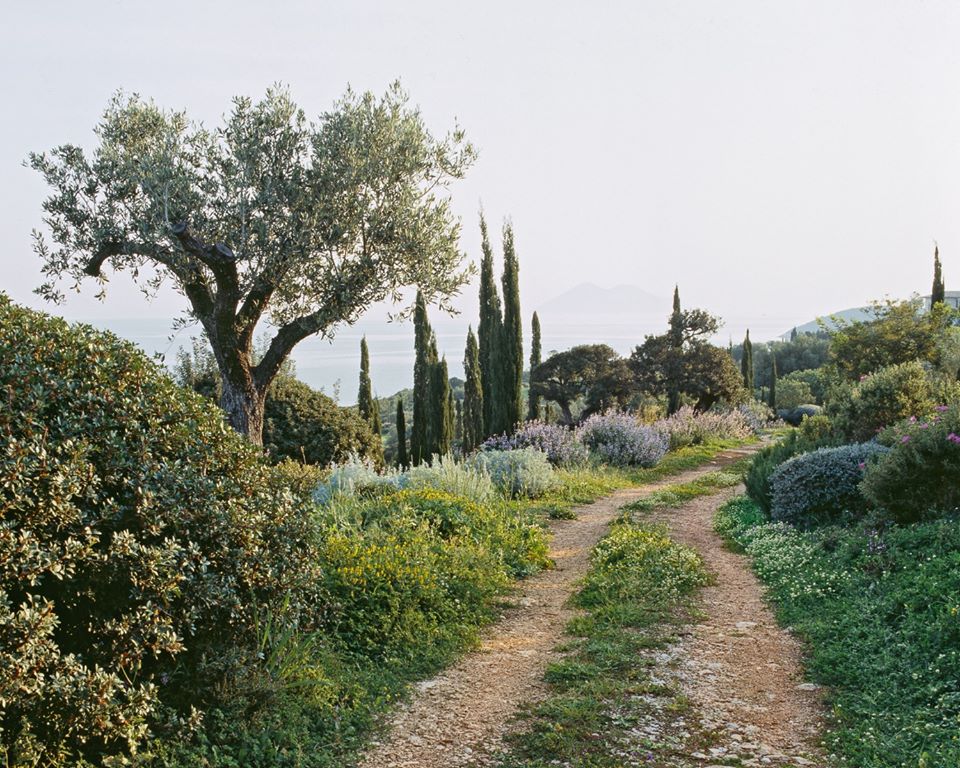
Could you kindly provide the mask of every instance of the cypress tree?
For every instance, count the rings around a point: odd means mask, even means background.
[[[502,382],[503,420],[498,431],[509,433],[523,420],[522,379],[524,363],[523,359],[522,322],[520,303],[518,274],[519,268],[515,248],[512,225],[507,221],[503,229],[504,264],[502,278],[504,312],[502,330],[501,358],[503,366]]]
[[[743,345],[743,349],[741,363],[741,370],[743,377],[744,385],[752,398],[754,389],[754,374],[752,350],[752,343],[749,336],[749,329],[747,329]]]
[[[374,434],[378,436],[382,434],[382,422],[380,414],[379,402],[376,398],[372,398],[372,415],[370,421],[371,428]]]
[[[670,331],[672,346],[676,349],[682,348],[683,342],[683,323],[679,293],[677,284],[675,288],[673,299],[673,306],[670,321]]]
[[[410,463],[415,466],[430,458],[429,432],[431,389],[430,382],[431,378],[430,341],[432,333],[429,324],[424,296],[418,290],[414,315],[415,341],[415,358],[413,404],[413,422],[410,441]]]
[[[464,361],[465,377],[463,410],[464,414],[464,420],[462,442],[462,450],[465,455],[470,453],[478,447],[485,437],[484,426],[483,390],[482,386],[478,344],[471,326],[468,331]]]
[[[945,295],[945,288],[942,275],[942,271],[938,248],[938,246],[935,246],[934,265],[934,275],[931,298],[931,307],[939,303],[944,303]]]
[[[459,399],[455,399],[455,420],[454,439],[455,443],[462,446],[463,436],[463,400],[458,398]]]
[[[797,328],[795,327],[794,327],[791,332],[790,337],[790,341],[796,341],[798,334]]]
[[[776,410],[776,388],[778,375],[777,372],[777,367],[775,354],[771,354],[771,379],[768,404],[771,409]]]
[[[447,362],[445,358],[437,362],[433,362],[431,402],[431,406],[430,453],[427,458],[431,459],[435,456],[445,456],[451,452],[454,427],[454,410],[452,393],[449,382]],[[434,339],[433,347],[435,353],[436,345]]]
[[[480,226],[482,238],[482,254],[480,274],[480,315],[477,335],[478,339],[479,359],[483,397],[483,429],[481,433],[481,440],[495,433],[502,419],[501,414],[502,410],[499,383],[500,363],[500,343],[502,320],[500,299],[494,277],[492,249],[490,245],[486,222],[481,212],[480,219]]]
[[[531,378],[533,370],[542,362],[541,335],[541,329],[538,314],[534,312],[532,318],[531,352],[530,357],[530,366]],[[528,394],[528,407],[527,420],[539,420],[541,415],[540,402],[541,398],[533,392],[532,386]]]
[[[456,412],[457,414],[456,402],[448,376],[446,389],[447,395],[444,411],[444,416],[442,438],[443,455],[451,454],[456,440]],[[443,365],[443,370],[448,373],[448,368],[444,358]]]
[[[397,404],[396,422],[397,438],[397,467],[402,470],[409,466],[409,462],[407,448],[405,416],[402,397],[397,397]]]
[[[360,350],[361,359],[360,368],[358,400],[358,410],[361,417],[367,422],[372,424],[373,413],[375,409],[372,394],[372,388],[369,370],[369,351],[365,336],[361,339]]]
[[[426,395],[426,429],[424,454],[422,460],[429,463],[434,455],[438,454],[441,440],[442,423],[443,415],[442,398],[445,394],[440,369],[436,336],[431,328],[427,359],[429,382]]]
[[[667,411],[669,416],[679,410],[681,403],[681,395],[679,383],[679,378],[681,374],[683,343],[683,321],[678,286],[675,286],[672,311],[670,319],[670,342],[674,352],[667,383]]]

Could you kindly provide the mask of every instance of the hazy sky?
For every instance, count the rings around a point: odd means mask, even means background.
[[[474,258],[480,253],[476,214],[481,202],[495,226],[508,214],[515,224],[524,304],[531,308],[585,279],[606,286],[628,283],[667,297],[677,281],[686,305],[701,305],[727,318],[734,338],[751,318],[784,318],[784,327],[875,298],[929,290],[934,239],[940,244],[948,290],[960,282],[960,4],[953,2],[732,2],[317,2],[28,2],[4,1],[0,48],[4,119],[0,123],[0,286],[20,302],[43,306],[31,291],[40,281],[37,260],[30,250],[30,229],[39,225],[44,189],[38,175],[20,165],[28,152],[68,142],[91,146],[92,129],[113,91],[126,88],[214,124],[236,94],[261,95],[269,84],[282,81],[311,116],[326,110],[348,85],[380,92],[399,77],[435,131],[444,132],[457,118],[481,152],[479,162],[454,190],[455,208],[464,218],[463,248]],[[69,317],[170,316],[180,300],[170,295],[146,308],[133,289],[115,279],[107,303],[74,296],[58,311]]]

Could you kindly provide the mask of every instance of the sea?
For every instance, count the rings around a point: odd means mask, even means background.
[[[386,397],[413,385],[414,334],[412,321],[393,322],[377,319],[363,319],[354,326],[340,328],[333,338],[310,337],[299,344],[292,354],[298,379],[348,405],[356,402],[361,337],[366,336],[371,358],[371,377],[377,397]],[[659,315],[655,317],[551,316],[541,316],[543,357],[582,344],[604,343],[626,357],[647,335],[665,332],[666,319]],[[178,349],[190,349],[192,338],[201,336],[199,325],[174,331],[171,320],[159,318],[115,318],[84,321],[133,342],[171,368],[176,364]],[[451,376],[463,377],[463,356],[468,325],[476,326],[476,318],[443,316],[432,321],[440,353],[446,357]],[[789,332],[797,319],[775,317],[749,318],[730,318],[713,342],[725,346],[730,341],[739,342],[746,327],[751,328],[751,338],[759,341],[777,338]],[[525,328],[524,343],[529,356],[529,328]]]

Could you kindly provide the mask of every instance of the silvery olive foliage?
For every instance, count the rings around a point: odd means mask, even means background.
[[[224,423],[221,413],[204,398],[181,388],[131,344],[85,326],[75,326],[13,305],[0,293],[0,552],[0,757],[5,765],[96,765],[130,754],[159,721],[182,730],[255,655],[257,606],[274,605],[277,620],[307,627],[324,607],[316,587],[320,580],[314,524],[277,469]]]
[[[514,450],[488,450],[477,452],[470,461],[476,467],[490,476],[493,482],[504,495],[519,498],[539,498],[556,485],[557,479],[554,470],[545,453],[534,448],[521,448]]]
[[[340,325],[354,323],[372,304],[385,299],[401,301],[404,287],[417,286],[427,300],[445,306],[470,275],[458,246],[460,223],[451,211],[448,188],[472,163],[476,153],[459,128],[435,139],[398,83],[380,97],[350,90],[329,110],[312,123],[283,88],[271,88],[259,102],[239,96],[219,127],[210,128],[133,95],[116,94],[95,131],[98,142],[90,154],[70,143],[29,157],[29,165],[41,173],[51,190],[44,204],[46,233],[35,232],[35,248],[47,279],[37,291],[47,298],[60,301],[64,282],[78,288],[86,279],[98,281],[103,296],[109,270],[129,272],[149,296],[167,281],[186,297],[191,307],[185,321],[199,321],[211,345],[224,383],[221,402],[235,428],[260,442],[263,394],[296,344],[312,334],[332,336]],[[276,329],[261,360],[254,362],[251,345],[259,322],[266,317]]]

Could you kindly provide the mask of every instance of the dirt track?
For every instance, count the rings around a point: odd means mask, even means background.
[[[551,522],[551,553],[557,566],[520,583],[514,603],[501,620],[485,632],[479,648],[433,679],[420,683],[411,701],[394,715],[381,742],[375,742],[359,764],[364,768],[450,768],[469,765],[483,765],[501,746],[508,723],[521,704],[537,700],[544,695],[543,674],[548,664],[560,657],[555,649],[563,641],[565,627],[574,614],[567,604],[580,578],[587,572],[590,552],[624,503],[635,500],[662,486],[694,479],[744,455],[744,451],[731,451],[704,465],[656,484],[621,491],[577,510],[577,519]]]

